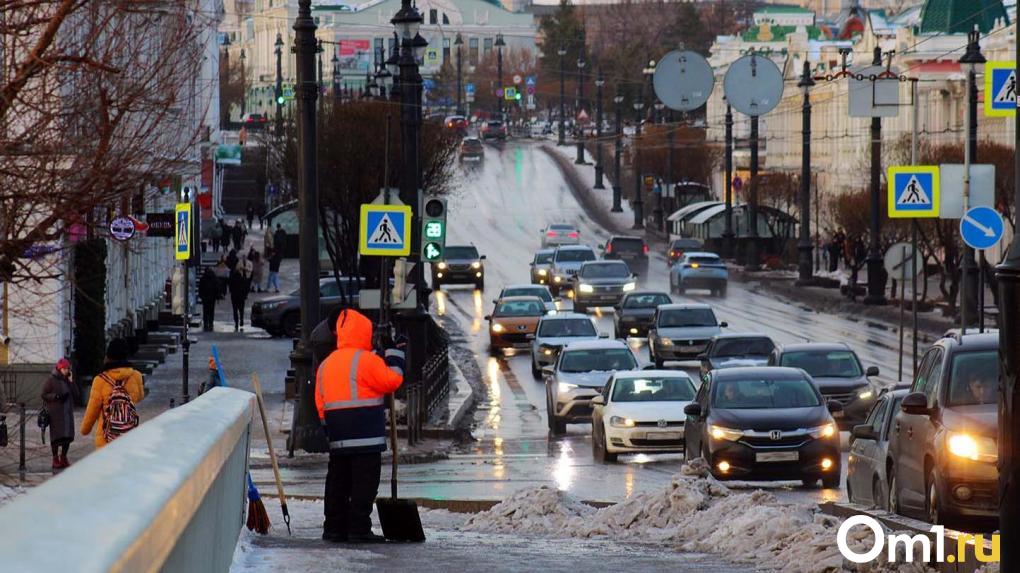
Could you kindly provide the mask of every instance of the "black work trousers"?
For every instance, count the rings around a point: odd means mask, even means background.
[[[371,513],[378,490],[381,468],[381,453],[349,453],[331,452],[325,484],[324,521],[323,529],[325,533],[357,535],[371,532]]]
[[[203,327],[204,331],[212,331],[213,329],[215,310],[215,300],[203,302]]]
[[[244,326],[245,299],[236,300],[232,297],[231,301],[233,310],[233,316],[235,328],[242,327]]]

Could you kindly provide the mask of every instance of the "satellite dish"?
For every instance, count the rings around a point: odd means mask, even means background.
[[[675,50],[662,57],[656,66],[653,81],[654,91],[659,100],[671,109],[679,111],[691,111],[705,105],[714,87],[714,72],[705,58],[696,52]]]
[[[765,115],[776,107],[782,98],[784,82],[782,74],[777,65],[768,57],[752,53],[738,59],[731,64],[724,77],[724,89],[727,102],[739,112],[752,117]]]

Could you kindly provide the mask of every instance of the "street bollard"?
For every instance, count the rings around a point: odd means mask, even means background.
[[[8,429],[5,415],[0,415],[0,447],[7,447],[8,443]]]
[[[19,474],[21,481],[25,481],[26,475],[26,406],[24,402],[20,402],[19,405],[19,422],[20,426],[19,433]]]

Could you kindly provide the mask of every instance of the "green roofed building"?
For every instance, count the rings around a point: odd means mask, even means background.
[[[998,20],[1008,24],[1008,16],[1001,0],[927,0],[922,10],[920,30],[921,34],[932,33],[955,34],[962,34],[970,32],[976,24],[982,33],[986,33],[992,30]]]

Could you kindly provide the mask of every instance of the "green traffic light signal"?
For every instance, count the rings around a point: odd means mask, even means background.
[[[516,101],[520,101],[522,98],[522,94],[519,92],[517,92],[515,96]]]
[[[276,98],[276,100],[277,104],[282,105],[285,103],[285,99],[284,96],[281,95]]]

